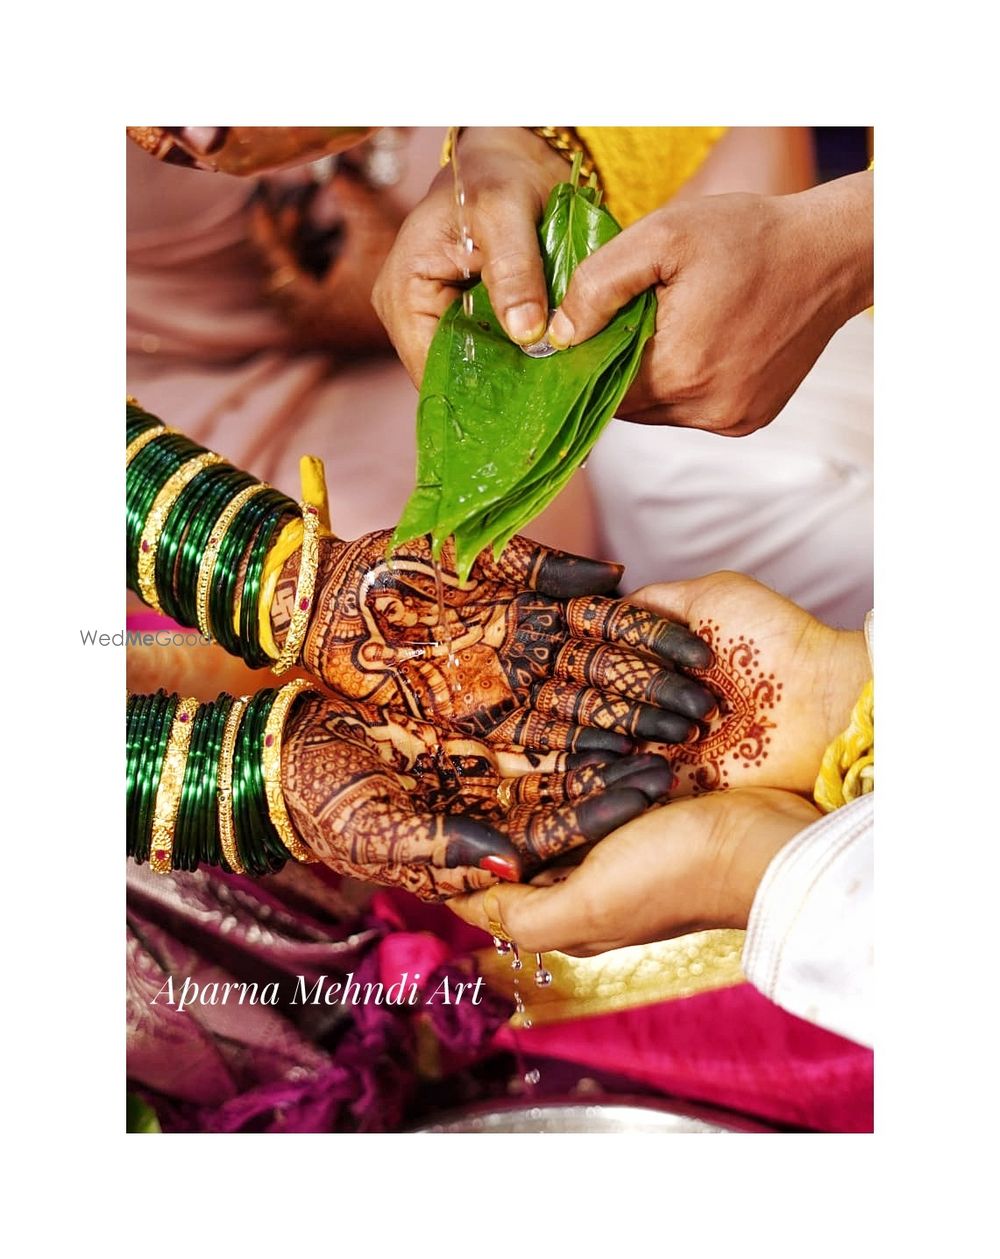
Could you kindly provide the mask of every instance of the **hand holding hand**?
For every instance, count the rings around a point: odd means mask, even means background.
[[[649,811],[594,846],[577,868],[551,868],[538,876],[533,886],[500,886],[450,901],[448,906],[466,921],[489,931],[489,921],[499,922],[524,951],[556,950],[581,957],[712,928],[745,928],[756,890],[771,859],[799,832],[820,816],[814,806],[792,793],[766,789],[743,789],[676,801]]]

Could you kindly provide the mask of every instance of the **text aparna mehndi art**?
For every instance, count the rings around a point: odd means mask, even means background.
[[[342,980],[332,981],[324,974],[310,983],[304,975],[296,976],[289,1001],[282,994],[282,981],[240,983],[216,982],[200,984],[188,976],[177,980],[171,974],[149,1003],[173,1006],[179,1013],[189,1006],[224,1005],[385,1005],[400,1006],[431,1005],[480,1004],[483,998],[483,977],[461,982],[445,975],[433,990],[422,995],[419,989],[420,973],[404,972],[397,981],[387,986],[380,982],[360,983],[351,971]]]

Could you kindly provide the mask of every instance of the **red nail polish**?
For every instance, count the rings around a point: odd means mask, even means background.
[[[707,712],[705,714],[702,720],[707,722],[716,718],[720,712],[717,703]]]
[[[513,859],[494,854],[490,854],[482,858],[479,863],[479,868],[493,874],[506,881],[517,882],[520,878],[520,871],[519,864]]]
[[[701,736],[700,728],[696,725],[692,725],[685,740],[685,744],[692,744],[698,741]]]

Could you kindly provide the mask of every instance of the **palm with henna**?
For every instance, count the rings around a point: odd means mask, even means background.
[[[696,794],[728,787],[775,787],[811,795],[821,759],[829,743],[847,726],[853,706],[872,672],[862,631],[836,631],[752,578],[733,572],[720,572],[694,580],[649,585],[630,595],[628,600],[661,616],[688,623],[713,651],[713,663],[691,671],[719,697],[719,714],[703,726],[704,737],[695,744],[671,749],[670,754],[680,778],[677,794]]]
[[[446,544],[436,572],[427,537],[408,542],[387,559],[390,531],[379,531],[350,542],[328,537],[321,541],[320,566],[302,658],[306,668],[340,695],[467,733],[500,748],[514,746],[541,752],[557,750],[627,752],[638,739],[674,746],[699,736],[699,721],[714,712],[716,700],[706,686],[678,670],[709,666],[712,654],[703,640],[672,619],[607,596],[619,583],[622,567],[554,551],[520,536],[512,540],[497,561],[484,551],[464,584],[457,579],[451,543]],[[281,643],[294,607],[298,553],[284,567],[271,608],[276,640]]]
[[[553,752],[541,759],[516,751],[499,752],[461,732],[347,700],[308,694],[297,701],[283,739],[282,784],[286,805],[298,833],[317,858],[340,873],[373,882],[403,887],[424,899],[439,899],[484,888],[499,878],[514,880],[582,845],[594,842],[644,812],[650,803],[665,798],[674,777],[668,764],[655,753],[620,759],[595,753]]]

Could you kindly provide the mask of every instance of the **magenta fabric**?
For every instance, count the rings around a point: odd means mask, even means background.
[[[130,1086],[152,1103],[166,1131],[389,1131],[412,1127],[456,1106],[507,1097],[527,1064],[542,1063],[545,1082],[593,1079],[634,1096],[673,1096],[730,1109],[782,1126],[824,1131],[871,1131],[873,1056],[870,1051],[788,1015],[745,984],[638,1009],[513,1032],[508,1001],[488,992],[481,1004],[317,1006],[192,1006],[182,1011],[153,1000],[170,975],[203,984],[278,980],[289,993],[296,976],[354,977],[359,983],[417,982],[424,999],[447,975],[452,984],[474,978],[472,953],[489,941],[440,905],[426,905],[401,892],[379,891],[372,896],[320,867],[291,867],[281,876],[255,881],[208,871],[159,877],[128,863],[128,1066]]]
[[[864,1132],[873,1130],[873,1051],[790,1015],[746,984],[620,1012],[516,1031],[504,1025],[493,1042],[527,1057],[554,1058],[622,1076],[664,1094],[706,1102],[783,1124],[830,1131]],[[377,895],[372,909],[399,932],[382,946],[383,979],[423,969],[431,957],[440,958],[446,941],[455,956],[489,945],[489,937],[463,923],[442,906],[423,904],[391,891]],[[407,925],[437,932],[433,937],[403,930]],[[525,986],[530,1005],[530,979]]]

